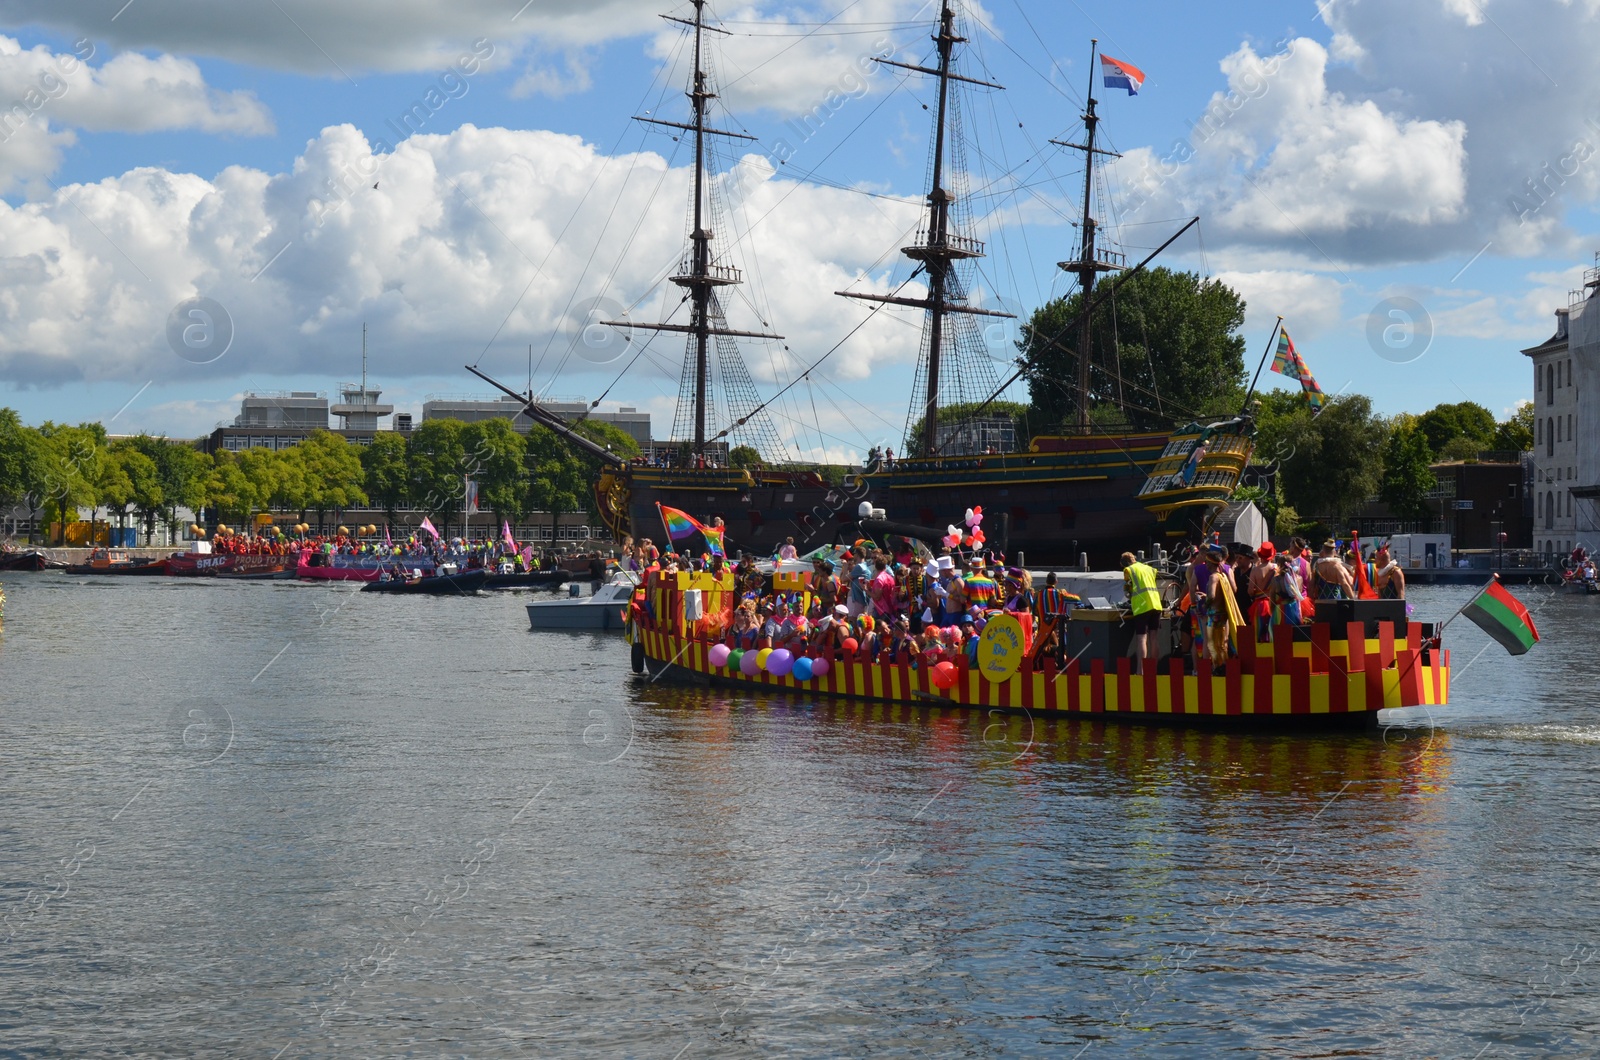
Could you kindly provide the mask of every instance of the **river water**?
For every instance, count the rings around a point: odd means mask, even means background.
[[[1454,702],[1371,734],[1253,735],[877,708],[727,694],[642,683],[615,635],[528,633],[521,594],[431,599],[354,594],[348,586],[71,577],[10,574],[0,678],[0,1054],[51,1056],[982,1056],[1579,1056],[1600,1053],[1600,873],[1595,630],[1600,601],[1525,590],[1546,642],[1513,660],[1462,619],[1453,625]],[[1439,619],[1468,598],[1467,589],[1416,589],[1417,618]]]

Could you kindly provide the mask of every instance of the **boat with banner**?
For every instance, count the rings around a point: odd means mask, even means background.
[[[432,557],[413,555],[398,556],[367,554],[355,554],[309,549],[300,552],[294,569],[296,577],[309,580],[376,582],[384,572],[404,571],[419,577],[433,574],[436,565]]]
[[[418,576],[410,576],[406,573],[396,576],[386,571],[375,580],[366,581],[361,587],[361,592],[420,595],[471,594],[483,588],[489,573],[481,568],[457,573],[435,573]]]
[[[268,575],[291,571],[297,562],[291,557],[282,555],[221,553],[192,549],[187,552],[174,552],[167,559],[166,573],[171,576]]]
[[[1068,620],[1065,643],[1077,650],[1064,664],[1034,643],[1029,614],[991,617],[982,630],[974,658],[886,661],[839,648],[737,650],[730,632],[737,592],[732,574],[652,572],[631,601],[627,628],[635,671],[657,678],[746,690],[871,701],[895,708],[954,707],[1047,715],[1087,715],[1133,721],[1338,727],[1374,725],[1380,709],[1445,705],[1448,701],[1451,660],[1433,624],[1408,621],[1403,601],[1357,600],[1319,603],[1318,619],[1303,625],[1278,624],[1258,643],[1252,622],[1240,627],[1236,656],[1219,668],[1178,654],[1171,618],[1162,618],[1160,657],[1139,674],[1125,653],[1128,613],[1116,608],[1078,608]],[[789,585],[778,579],[772,589],[804,592],[800,579]]]
[[[864,499],[897,521],[928,524],[951,490],[991,512],[990,539],[1000,552],[1024,551],[1034,563],[1108,562],[1125,547],[1146,548],[1192,535],[1229,501],[1251,456],[1255,426],[1247,416],[1212,423],[1165,419],[1165,428],[1116,432],[1099,428],[1091,411],[1134,392],[1134,384],[1084,355],[1069,382],[1077,420],[1068,433],[1036,435],[1023,452],[986,444],[985,410],[1025,373],[1000,382],[977,322],[1013,315],[977,304],[972,273],[986,246],[973,234],[959,96],[964,86],[1001,87],[960,73],[958,47],[965,42],[956,0],[943,1],[935,28],[936,62],[926,66],[875,57],[874,61],[930,77],[935,87],[926,218],[901,254],[915,268],[894,293],[836,292],[872,305],[869,315],[896,306],[922,310],[923,342],[899,460],[876,460],[838,486],[780,457],[785,446],[767,416],[774,398],[760,401],[734,340],[780,340],[767,330],[730,328],[719,294],[745,282],[744,272],[727,258],[739,243],[725,241],[720,197],[707,194],[707,152],[718,143],[751,138],[707,123],[707,106],[717,98],[703,55],[707,35],[725,32],[705,21],[704,3],[696,1],[693,19],[674,19],[692,30],[691,114],[685,123],[648,116],[640,120],[688,135],[696,158],[689,246],[670,278],[690,310],[687,324],[603,321],[624,330],[688,334],[672,438],[682,440],[675,467],[624,461],[583,437],[532,399],[468,367],[510,397],[527,400],[525,412],[601,462],[595,486],[598,514],[617,539],[654,535],[658,504],[724,520],[733,547],[769,555],[790,536],[802,551],[836,541]],[[1083,143],[1054,141],[1085,153],[1081,243],[1061,268],[1077,277],[1085,309],[1072,324],[1077,349],[1092,350],[1089,320],[1100,303],[1193,225],[1195,218],[1134,267],[1102,241],[1092,195],[1097,162],[1113,153],[1096,146],[1096,102],[1091,89],[1084,115]],[[767,462],[757,470],[720,466],[733,444],[756,448]],[[925,296],[903,296],[899,289],[925,276]],[[1118,271],[1120,278],[1097,289],[1098,275]],[[788,385],[806,379],[827,353]],[[1173,475],[1198,454],[1181,480]]]

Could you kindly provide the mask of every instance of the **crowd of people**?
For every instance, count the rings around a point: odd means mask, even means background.
[[[1230,642],[1238,619],[1253,621],[1258,641],[1267,642],[1275,625],[1300,625],[1314,616],[1316,602],[1368,598],[1404,600],[1405,576],[1386,544],[1379,546],[1367,560],[1356,546],[1343,549],[1333,540],[1326,540],[1314,554],[1305,539],[1295,536],[1281,552],[1269,541],[1254,550],[1242,545],[1226,547],[1215,541],[1197,550],[1179,572],[1183,593],[1174,609],[1197,659],[1206,658],[1215,665],[1224,663],[1237,648]]]
[[[732,565],[721,555],[691,557],[659,552],[646,538],[624,562],[644,572],[706,571],[716,576],[731,572],[738,598],[729,623],[708,630],[709,636],[740,649],[784,647],[797,654],[816,654],[826,649],[875,661],[934,662],[975,657],[980,633],[994,616],[1005,613],[1033,615],[1030,626],[1056,637],[1079,597],[1059,587],[1054,572],[1037,588],[1030,571],[1005,564],[1003,555],[942,550],[938,556],[903,539],[884,549],[863,541],[833,556],[815,556],[798,589],[777,590],[771,574],[762,570],[748,552]],[[779,549],[779,560],[795,560],[792,539]]]

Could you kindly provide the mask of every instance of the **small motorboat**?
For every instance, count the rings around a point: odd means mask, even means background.
[[[446,594],[470,594],[484,587],[487,572],[480,569],[452,574],[435,574],[418,577],[389,577],[367,582],[361,588],[362,592],[435,595]]]
[[[509,573],[490,573],[482,588],[489,589],[539,588],[553,589],[580,577],[576,572],[563,569]]]
[[[70,564],[62,568],[67,574],[82,575],[165,575],[167,570],[167,560],[163,558],[148,560],[133,560],[125,550],[96,549],[85,564]]]
[[[619,631],[624,628],[626,611],[637,586],[630,575],[619,574],[589,597],[580,596],[526,604],[531,630],[608,631]]]

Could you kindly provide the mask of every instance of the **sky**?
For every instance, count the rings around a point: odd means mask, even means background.
[[[0,399],[30,422],[100,420],[113,432],[195,437],[233,419],[244,391],[330,391],[359,377],[365,324],[371,381],[403,412],[433,395],[487,394],[464,364],[553,397],[649,410],[657,438],[671,430],[683,352],[681,337],[606,328],[600,319],[685,320],[671,275],[685,247],[692,154],[675,129],[634,119],[685,120],[689,38],[678,22],[693,6],[668,0],[276,0],[244,6],[177,0],[0,0],[0,210]],[[1592,63],[1600,0],[1484,0],[1084,4],[987,0],[963,4],[959,69],[1004,89],[972,88],[961,99],[975,236],[987,242],[971,293],[980,304],[1024,315],[1072,286],[1055,264],[1074,253],[1082,158],[1049,142],[1080,138],[1091,43],[1146,73],[1139,95],[1094,85],[1108,159],[1097,183],[1112,244],[1136,262],[1195,215],[1201,221],[1156,261],[1220,278],[1244,295],[1250,368],[1281,317],[1326,392],[1367,393],[1384,414],[1473,399],[1502,417],[1532,393],[1525,348],[1545,339],[1600,248],[1600,66]],[[712,185],[719,210],[714,252],[748,281],[727,291],[729,326],[784,336],[742,345],[757,391],[771,396],[834,350],[771,406],[792,456],[838,460],[901,439],[921,329],[916,311],[879,310],[833,293],[919,290],[897,249],[914,237],[926,188],[932,81],[872,58],[925,65],[938,6],[913,0],[750,0],[707,4],[715,124],[744,138],[717,138]],[[1013,354],[1014,323],[987,317],[980,335],[998,373]]]

